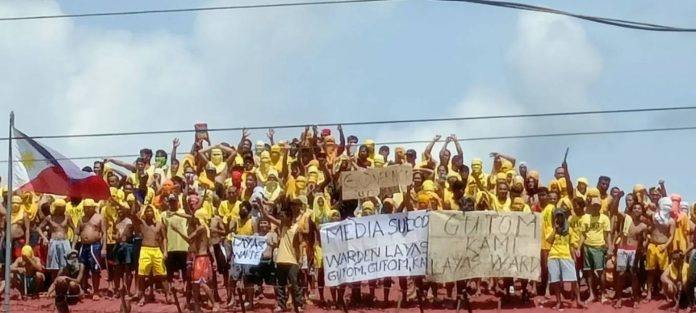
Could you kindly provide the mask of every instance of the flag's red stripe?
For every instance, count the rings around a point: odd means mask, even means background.
[[[73,198],[91,198],[97,200],[106,200],[111,197],[109,188],[105,181],[101,178],[96,176],[91,176],[84,179],[74,180],[70,180],[64,171],[60,168],[52,166],[43,170],[28,183],[19,188],[22,191],[32,191],[42,193],[47,193],[59,195],[66,195]]]

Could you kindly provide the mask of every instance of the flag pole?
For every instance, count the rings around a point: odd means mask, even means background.
[[[6,199],[6,211],[5,244],[5,289],[5,312],[10,313],[10,297],[11,285],[10,280],[11,250],[11,238],[10,234],[11,224],[11,216],[13,185],[13,175],[12,171],[13,167],[13,146],[12,142],[14,123],[14,112],[11,111],[10,113],[8,154],[9,154],[8,171],[7,181],[8,185],[8,191]]]

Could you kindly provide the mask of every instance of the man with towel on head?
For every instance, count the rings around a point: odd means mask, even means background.
[[[672,200],[668,197],[663,197],[658,202],[658,206],[652,221],[652,225],[649,236],[649,242],[647,247],[646,262],[646,270],[648,273],[647,286],[648,284],[647,302],[652,300],[653,291],[655,280],[663,270],[667,267],[669,260],[669,248],[672,244],[674,237],[676,226],[675,221],[671,218],[672,204]]]

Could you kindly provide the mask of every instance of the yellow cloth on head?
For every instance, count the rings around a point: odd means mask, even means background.
[[[34,256],[33,248],[29,245],[24,245],[21,250],[21,255],[27,258],[33,258]]]
[[[560,198],[557,204],[557,207],[567,209],[569,214],[573,211],[573,207],[574,207],[571,200],[567,197],[563,197],[561,198]]]
[[[331,209],[327,197],[323,195],[319,195],[314,198],[313,205],[313,210],[312,219],[315,224],[319,225],[330,222],[329,213]],[[318,204],[322,199],[323,205]]]
[[[22,196],[22,207],[29,220],[32,221],[34,220],[37,214],[38,210],[38,205],[37,200],[34,193],[32,192],[25,192]]]
[[[513,165],[510,161],[506,159],[502,159],[501,166],[499,172],[507,173],[509,171],[514,171]]]
[[[200,208],[194,213],[194,217],[198,219],[199,223],[203,226],[206,231],[206,235],[210,238],[210,230],[208,224],[210,220],[212,217],[206,209],[202,208]]]
[[[294,181],[294,189],[291,194],[289,191],[288,194],[290,195],[290,199],[293,199],[301,195],[306,195],[307,191],[307,183],[308,181],[306,177],[302,176],[298,176]]]
[[[510,206],[510,211],[516,212],[531,213],[531,209],[527,203],[525,203],[524,199],[521,197],[515,197]]]
[[[211,150],[211,155],[210,164],[214,166],[216,170],[216,173],[219,174],[223,173],[226,167],[226,162],[224,162],[224,155],[222,150],[218,148],[214,148],[212,149]]]
[[[267,150],[260,153],[260,164],[256,171],[256,175],[260,183],[264,185],[267,180],[270,171],[275,170],[271,162],[270,154]]]
[[[19,196],[14,196],[13,195],[12,200],[11,220],[11,224],[17,224],[21,222],[23,226],[23,221],[25,214],[25,212],[22,205],[22,198]]]
[[[324,181],[324,177],[323,173],[320,172],[317,166],[312,165],[308,168],[307,172],[308,177],[307,175],[308,180],[311,180],[318,184],[322,184]]]
[[[368,159],[371,161],[373,161],[375,157],[375,141],[371,139],[366,139],[364,144],[367,148],[368,152]]]

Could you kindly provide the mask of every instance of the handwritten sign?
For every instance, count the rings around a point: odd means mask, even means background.
[[[357,282],[385,277],[425,275],[428,243],[427,241],[429,218],[426,212],[410,212],[384,215],[379,215],[350,219],[339,222],[322,225],[320,231],[321,241],[323,252],[323,262],[325,269],[325,281],[327,286],[337,286],[344,283]]]
[[[357,199],[375,196],[382,194],[391,194],[403,191],[412,182],[413,170],[410,165],[395,165],[382,168],[375,168],[364,170],[342,172],[340,178],[342,189],[342,197],[344,200]]]
[[[266,236],[234,236],[233,246],[234,262],[235,264],[258,265],[267,246],[266,240]]]
[[[474,278],[503,277],[538,280],[540,276],[540,254],[542,235],[541,218],[538,213],[525,213],[511,212],[499,213],[488,211],[458,212],[430,212],[428,256],[428,278],[435,282],[442,283]]]

